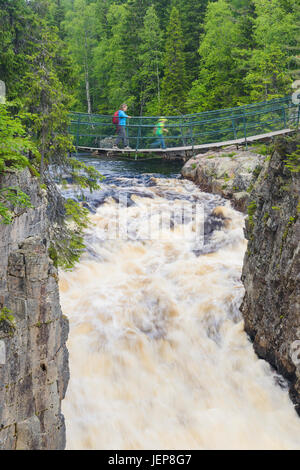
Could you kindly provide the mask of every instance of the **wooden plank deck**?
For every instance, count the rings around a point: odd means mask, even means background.
[[[124,153],[159,153],[182,152],[189,150],[194,150],[207,149],[233,145],[243,144],[272,137],[293,132],[297,129],[291,129],[287,128],[282,130],[247,137],[247,141],[243,138],[232,140],[213,143],[204,144],[192,146],[180,147],[172,147],[164,149],[159,148],[147,149],[139,149],[137,150],[132,148],[130,149],[116,149],[108,148],[90,147],[79,146],[76,148],[82,150],[95,151],[111,152],[115,153],[117,152]]]

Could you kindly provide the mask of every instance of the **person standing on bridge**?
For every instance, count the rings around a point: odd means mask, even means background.
[[[166,149],[166,147],[163,134],[164,132],[168,133],[168,130],[164,127],[167,120],[166,118],[162,117],[161,117],[156,125],[154,129],[154,132],[157,137],[157,139],[156,141],[152,143],[150,147],[152,148],[160,146],[161,148]]]
[[[117,130],[118,136],[115,144],[112,149],[117,149],[119,144],[121,140],[122,141],[125,149],[130,149],[127,137],[126,136],[126,124],[127,118],[131,118],[131,116],[127,115],[126,112],[128,108],[127,104],[122,104],[119,109],[118,115],[118,119]]]

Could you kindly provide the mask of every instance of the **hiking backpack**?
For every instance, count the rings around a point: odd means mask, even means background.
[[[112,119],[113,124],[118,125],[119,123],[119,110],[115,112]]]

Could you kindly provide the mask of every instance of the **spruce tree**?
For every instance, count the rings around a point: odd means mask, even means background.
[[[291,0],[291,4],[290,8],[293,16],[294,24],[298,25],[293,39],[289,45],[287,45],[287,49],[289,56],[288,70],[288,74],[290,75],[293,80],[300,79],[300,26],[299,28],[300,22],[300,3],[296,0]]]
[[[176,7],[173,7],[171,11],[170,18],[167,30],[166,39],[164,59],[164,77],[162,82],[161,95],[161,112],[164,114],[176,115],[185,112],[185,102],[187,90],[187,78],[185,66],[183,34],[182,33],[180,18],[179,13]]]
[[[64,0],[50,0],[49,5],[49,15],[48,13],[49,19],[49,24],[56,27],[58,31],[59,36],[62,40],[65,36],[65,31],[63,25],[63,23],[65,19],[65,7],[63,1]]]
[[[140,33],[140,38],[141,42],[140,46],[139,63],[139,78],[141,91],[140,92],[140,114],[143,114],[145,107],[150,114],[159,113],[160,105],[160,95],[162,67],[162,59],[163,53],[162,48],[163,44],[162,37],[162,33],[160,29],[159,22],[154,6],[153,5],[147,10],[144,21],[144,27]]]
[[[203,24],[208,1],[209,0],[177,0],[174,3],[179,10],[184,40],[184,49],[186,65],[186,69],[188,72],[190,80],[192,81],[197,78],[200,59],[198,51],[200,34],[203,34]]]
[[[238,104],[244,93],[243,72],[242,66],[248,58],[248,52],[244,47],[244,39],[243,30],[239,21],[239,17],[236,17],[232,9],[226,0],[219,0],[208,5],[204,26],[204,33],[201,38],[199,50],[200,58],[200,67],[198,80],[194,82],[191,90],[190,90],[187,104],[190,111],[201,111],[229,107]]]
[[[136,100],[136,96],[133,94],[132,87],[131,77],[128,76],[131,66],[128,62],[126,51],[127,44],[126,40],[127,30],[127,19],[129,12],[125,5],[120,5],[112,4],[109,9],[107,14],[108,30],[107,36],[104,34],[94,51],[94,58],[95,78],[100,89],[99,94],[100,103],[97,108],[102,112],[111,113],[118,109],[121,103],[126,102],[131,110],[133,104]]]
[[[158,16],[163,33],[164,32],[165,32],[167,27],[170,15],[170,12],[172,0],[152,0],[151,4],[154,6]]]
[[[292,79],[288,73],[291,58],[290,47],[295,44],[296,33],[299,27],[295,22],[295,17],[292,10],[283,6],[282,0],[253,0],[255,5],[254,35],[255,45],[250,58],[250,70],[246,77],[245,82],[248,88],[250,96],[253,101],[259,101],[279,97],[290,93]]]
[[[28,68],[27,59],[27,55],[32,52],[32,38],[37,20],[32,10],[24,0],[17,0],[13,1],[0,0],[0,79],[6,83],[7,99],[13,99],[22,95],[22,82],[23,76]]]
[[[96,44],[96,30],[95,3],[88,3],[88,0],[74,0],[74,4],[72,9],[66,12],[65,20],[62,25],[66,32],[66,41],[70,50],[75,63],[77,64],[77,72],[79,77],[80,83],[78,91],[78,98],[81,110],[83,110],[83,106],[89,114],[93,112],[94,89],[95,85],[92,78],[93,76],[92,63],[93,51]]]

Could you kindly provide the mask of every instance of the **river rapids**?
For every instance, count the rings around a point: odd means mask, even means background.
[[[60,292],[62,309],[71,322],[68,346],[70,357],[70,381],[62,409],[66,419],[67,449],[300,449],[300,421],[289,398],[286,384],[265,361],[258,358],[243,328],[243,322],[239,308],[244,292],[240,279],[246,243],[243,233],[244,216],[231,208],[230,203],[218,196],[202,192],[191,182],[179,178],[178,165],[154,162],[109,162],[97,159],[90,161],[106,177],[100,190],[87,197],[86,203],[92,211],[92,225],[86,232],[87,249],[77,267],[71,271],[60,273]],[[186,217],[180,216],[184,206]]]

